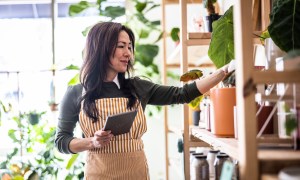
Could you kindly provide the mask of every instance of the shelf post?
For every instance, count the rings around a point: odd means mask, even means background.
[[[181,74],[187,72],[188,68],[187,42],[187,0],[180,0],[180,18],[181,16],[180,23],[180,28],[181,26],[180,33],[180,44],[181,48],[180,55],[180,65],[181,63],[180,70]],[[183,134],[184,134],[183,138],[184,148],[184,172],[185,180],[190,180],[190,167],[189,140],[189,120],[188,105],[186,104],[182,106],[183,110],[183,122],[184,130]]]
[[[256,112],[254,95],[254,91],[251,90],[245,97],[244,95],[244,91],[247,84],[252,87],[251,79],[254,68],[253,53],[252,32],[253,30],[251,21],[252,15],[252,1],[236,1],[236,3],[234,6],[234,27],[235,49],[235,56],[237,64],[236,73],[236,84],[237,92],[236,90],[237,103],[238,131],[239,143],[238,147],[239,151],[239,160],[240,178],[243,180],[252,180],[259,179],[258,173],[257,146],[257,141],[256,137],[257,131],[255,112]]]

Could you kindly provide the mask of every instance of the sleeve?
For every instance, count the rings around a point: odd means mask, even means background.
[[[134,77],[134,85],[136,89],[137,93],[144,102],[145,104],[158,105],[159,105],[182,104],[191,102],[192,100],[201,95],[202,95],[197,88],[195,82],[188,84],[186,84],[182,87],[167,86],[155,84],[150,81],[141,79],[136,77],[135,79]]]
[[[75,86],[69,86],[59,106],[59,112],[58,123],[56,131],[55,141],[55,145],[59,151],[60,152],[66,154],[72,154],[74,153],[70,151],[69,146],[70,141],[75,138],[74,136],[74,132],[73,132],[76,126],[76,124],[79,120],[79,114],[80,108],[79,97],[81,97],[82,88],[77,85]]]

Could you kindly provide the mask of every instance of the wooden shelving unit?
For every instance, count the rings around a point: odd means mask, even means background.
[[[248,22],[256,22],[258,17],[252,13],[259,13],[258,9],[252,9],[252,7],[257,7],[257,3],[260,2],[262,7],[265,11],[261,13],[261,29],[265,29],[269,23],[268,16],[268,12],[270,12],[270,0],[265,0],[259,1],[255,0],[253,1],[235,1],[234,16],[235,48],[239,51],[235,51],[236,67],[236,93],[238,117],[238,135],[239,139],[218,137],[203,129],[192,127],[191,129],[188,119],[189,114],[187,105],[182,106],[183,117],[182,118],[184,122],[182,130],[169,129],[168,124],[165,123],[166,132],[176,133],[178,135],[183,135],[184,149],[184,180],[190,180],[190,156],[189,151],[191,147],[202,146],[211,146],[224,152],[233,158],[239,160],[240,179],[264,179],[269,180],[278,179],[276,174],[284,167],[291,165],[300,165],[300,152],[290,149],[274,148],[272,149],[268,148],[275,144],[283,144],[281,145],[291,144],[291,139],[280,139],[272,137],[262,137],[257,140],[257,125],[255,119],[256,108],[255,103],[255,91],[251,90],[245,94],[246,87],[254,87],[258,84],[285,82],[283,83],[300,83],[300,71],[281,72],[267,71],[258,71],[253,69],[253,61],[254,43],[260,43],[259,39],[252,34],[258,34],[253,31],[257,24]],[[187,4],[193,1],[181,0],[179,2],[181,19],[180,30],[180,62],[179,67],[182,74],[188,70],[189,65],[188,58],[188,46],[210,45],[211,33],[191,33],[187,32]],[[179,1],[174,2],[164,1],[162,4],[163,8],[167,4],[175,4]],[[263,96],[264,99],[274,99],[279,98],[274,96]],[[191,135],[202,141],[196,142],[191,140]],[[163,27],[165,27],[164,20],[165,16],[163,11]],[[166,72],[167,64],[164,64],[165,69],[162,71]],[[165,153],[168,154],[168,146]],[[292,99],[287,96],[286,99]],[[168,169],[167,171],[167,180],[168,178]],[[167,114],[164,118],[167,119]]]
[[[258,149],[257,154],[260,170],[259,168],[260,173],[265,174],[272,174],[276,173],[283,167],[287,165],[300,165],[300,151],[295,151],[291,149],[280,149],[280,150],[272,148],[273,149]],[[234,138],[230,138],[218,137],[214,135],[210,132],[204,129],[201,129],[197,127],[191,129],[192,135],[200,139],[216,149],[218,149],[223,152],[224,152],[234,159],[240,159],[239,152],[239,146],[238,140]],[[277,145],[281,143],[284,144],[290,144],[292,140],[290,139],[280,139],[276,138],[266,137],[267,138],[258,139],[258,144],[273,143]]]

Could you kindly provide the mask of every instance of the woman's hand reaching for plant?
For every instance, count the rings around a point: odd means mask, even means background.
[[[103,147],[109,144],[109,143],[111,139],[114,135],[110,132],[112,131],[107,131],[99,130],[94,133],[94,136],[92,140],[93,146],[96,148]]]
[[[226,74],[230,73],[230,72],[234,71],[236,66],[235,65],[235,60],[234,59],[230,61],[231,62],[227,64],[222,67],[221,68],[222,71]]]

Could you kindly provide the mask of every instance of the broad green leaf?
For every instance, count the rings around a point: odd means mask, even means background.
[[[146,44],[138,45],[137,43],[136,49],[136,53],[135,60],[139,62],[146,67],[152,65],[153,63],[154,57],[158,55],[159,47],[156,45]]]
[[[100,11],[100,15],[101,15],[112,18],[113,19],[114,19],[121,16],[125,15],[125,8],[120,6],[107,6],[104,11]]]
[[[272,39],[277,46],[282,50],[286,52],[290,51],[291,50],[300,49],[300,0],[278,0],[273,2],[273,9],[270,14],[270,24],[268,28],[269,33]]]
[[[213,22],[213,29],[212,36],[208,52],[208,54],[210,58],[217,68],[219,68],[227,64],[233,59],[234,59],[234,41],[233,20],[233,6],[231,6],[225,13],[223,16],[216,21]]]
[[[86,1],[82,1],[76,4],[71,4],[69,7],[69,16],[74,16],[79,14],[85,10],[91,7],[95,7],[95,5]]]
[[[135,7],[138,12],[142,12],[146,7],[147,6],[147,2],[137,2],[135,6]]]

